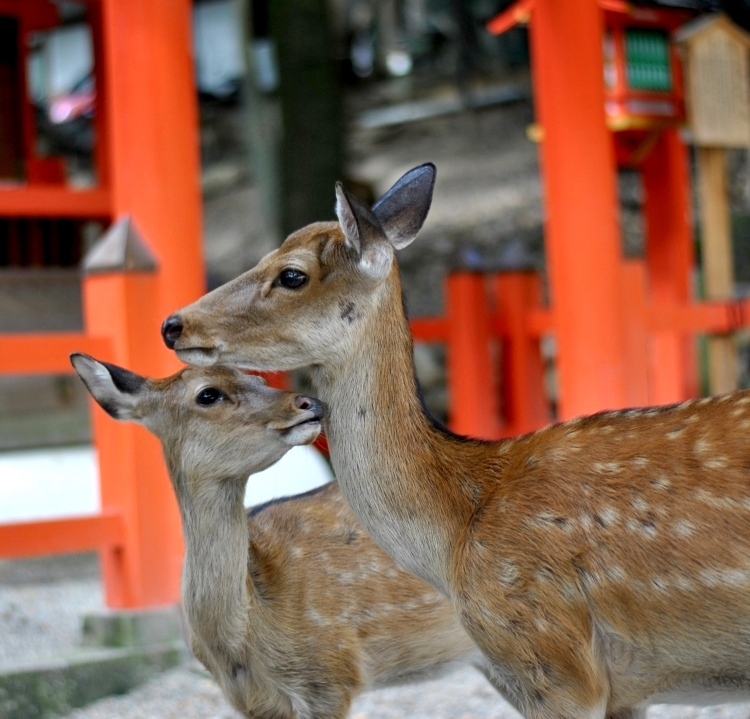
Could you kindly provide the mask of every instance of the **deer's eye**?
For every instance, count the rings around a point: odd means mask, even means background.
[[[278,283],[287,288],[296,289],[301,287],[308,282],[308,277],[302,272],[298,270],[290,268],[282,270],[278,278]]]
[[[196,397],[196,403],[201,406],[210,406],[226,398],[223,392],[213,387],[209,387],[202,390]]]

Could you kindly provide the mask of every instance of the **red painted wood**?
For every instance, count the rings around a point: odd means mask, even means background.
[[[68,374],[74,371],[70,363],[69,356],[71,352],[82,352],[106,361],[112,357],[112,343],[109,338],[92,336],[79,333],[61,333],[31,334],[33,333],[0,334],[0,374],[38,374],[51,373]]]
[[[125,537],[125,527],[122,516],[112,512],[94,516],[78,517],[13,523],[0,525],[0,558],[5,559],[95,550],[106,547],[115,548],[122,547]]]

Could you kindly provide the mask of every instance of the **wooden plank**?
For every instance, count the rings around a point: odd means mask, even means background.
[[[702,253],[705,297],[710,300],[729,300],[732,295],[734,280],[728,194],[726,183],[726,149],[713,147],[697,147],[698,182],[701,216]],[[738,380],[737,355],[734,337],[728,335],[709,338],[709,389],[711,394],[720,394],[736,389]]]
[[[110,195],[107,189],[99,188],[84,190],[73,190],[63,186],[44,186],[4,184],[0,186],[0,216],[66,217],[105,218],[112,214]]]
[[[80,333],[61,333],[40,334],[24,333],[0,335],[0,374],[65,374],[74,372],[68,357],[73,352],[82,352],[107,361],[112,355],[112,343],[109,338],[88,336]]]
[[[100,515],[13,523],[0,525],[0,558],[5,559],[87,551],[109,547],[124,546],[125,526],[121,515],[114,513],[105,513]]]

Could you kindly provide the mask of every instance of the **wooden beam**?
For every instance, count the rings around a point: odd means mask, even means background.
[[[72,190],[64,186],[2,185],[0,189],[0,216],[66,217],[103,218],[112,216],[110,194],[106,189],[100,188],[85,190]]]
[[[125,528],[122,517],[114,512],[100,515],[13,523],[0,525],[0,558],[4,559],[86,551],[110,547],[122,546],[124,542]]]
[[[78,333],[61,333],[40,334],[24,333],[0,335],[0,374],[66,374],[74,372],[68,357],[73,352],[82,352],[100,359],[110,359],[112,354],[112,344],[110,339],[102,337],[94,337]]]

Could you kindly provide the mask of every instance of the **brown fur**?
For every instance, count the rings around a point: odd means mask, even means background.
[[[261,381],[229,368],[186,369],[165,380],[137,380],[131,375],[131,392],[119,391],[100,371],[106,367],[80,355],[74,363],[94,395],[112,415],[143,423],[161,439],[181,513],[186,545],[182,595],[194,653],[212,673],[235,708],[245,716],[260,719],[345,718],[352,698],[366,687],[429,678],[459,662],[481,663],[481,655],[460,625],[451,606],[436,590],[398,567],[366,535],[334,482],[307,495],[270,503],[246,514],[242,501],[248,474],[268,466],[295,444],[311,442],[319,433],[320,425],[285,429],[311,414],[294,406],[296,395],[264,387]],[[227,398],[207,408],[196,405],[195,397],[208,386],[221,390]]]
[[[339,225],[318,223],[296,233],[249,272],[176,314],[183,328],[175,348],[186,361],[204,363],[220,360],[265,369],[313,365],[316,389],[327,408],[326,431],[340,488],[365,528],[391,556],[450,596],[465,626],[491,663],[494,684],[529,718],[632,716],[654,701],[715,703],[750,693],[750,391],[668,407],[606,413],[558,425],[518,439],[491,443],[457,438],[437,428],[422,411],[414,378],[411,337],[402,306],[398,271],[390,241],[403,247],[405,206],[378,213],[339,193]],[[306,273],[310,281],[293,291],[277,284],[281,271],[291,266]],[[342,302],[352,305],[352,323],[339,312]],[[397,185],[385,198],[393,205],[400,190]],[[425,203],[419,192],[412,192],[408,202]]]

